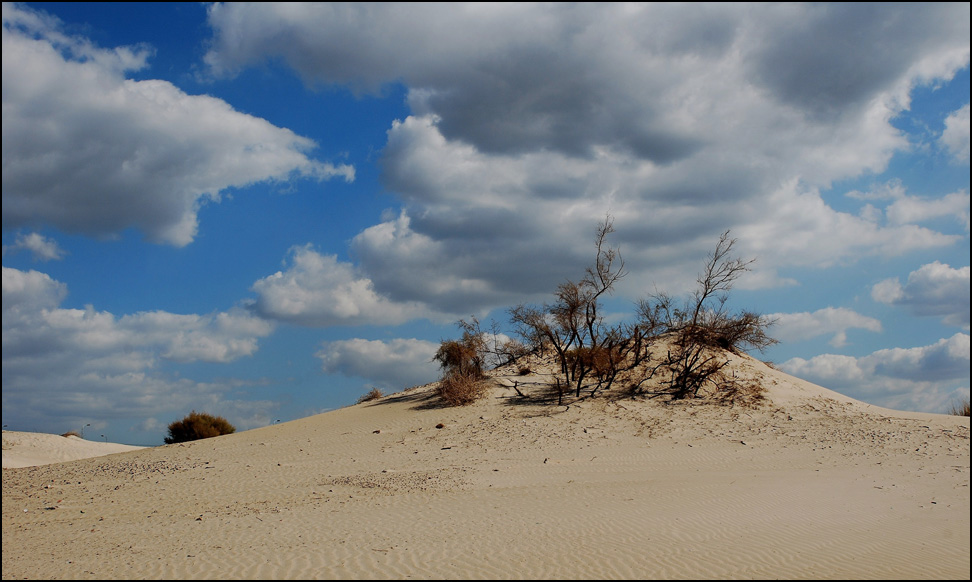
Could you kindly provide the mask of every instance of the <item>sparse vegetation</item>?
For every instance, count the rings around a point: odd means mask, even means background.
[[[465,406],[483,397],[487,393],[484,370],[490,352],[486,334],[481,329],[478,320],[474,318],[470,321],[460,320],[457,325],[464,331],[460,340],[443,340],[433,359],[439,363],[443,371],[443,376],[438,385],[437,394],[443,401],[452,406]]]
[[[75,437],[82,438],[82,436],[80,432],[75,430],[71,430],[64,433],[60,436],[67,438],[65,437]]]
[[[554,350],[559,360],[564,387],[572,387],[579,398],[586,381],[593,394],[602,389],[609,389],[619,374],[640,364],[647,354],[647,345],[639,328],[623,324],[607,325],[601,312],[603,298],[612,292],[615,284],[625,276],[624,263],[618,249],[607,246],[607,238],[614,230],[611,218],[607,217],[598,226],[595,238],[596,253],[594,266],[587,269],[584,277],[578,282],[567,280],[558,287],[555,302],[539,307],[520,305],[510,309],[510,316],[517,333],[534,353],[542,353],[548,346]]]
[[[966,398],[958,404],[953,404],[950,408],[949,413],[956,416],[963,416],[970,417],[970,398]]]
[[[762,390],[758,383],[737,379],[727,368],[733,355],[754,348],[760,351],[777,342],[766,333],[772,321],[752,311],[732,312],[727,308],[729,293],[737,279],[749,269],[752,263],[732,256],[735,241],[724,231],[697,280],[698,286],[689,298],[682,300],[657,292],[638,302],[635,323],[607,323],[602,312],[602,302],[626,274],[619,248],[610,247],[606,240],[614,230],[610,215],[598,225],[595,238],[595,261],[579,281],[567,281],[558,286],[553,303],[541,306],[517,305],[508,312],[518,340],[510,340],[497,347],[495,324],[491,344],[476,320],[458,323],[464,334],[460,340],[443,341],[435,357],[445,372],[439,394],[449,402],[467,401],[441,393],[482,394],[472,386],[481,384],[487,360],[513,362],[530,353],[541,356],[552,351],[561,369],[551,386],[560,404],[571,391],[576,399],[586,390],[589,397],[610,389],[621,378],[629,393],[668,397],[672,400],[710,396],[715,402],[758,402]]]
[[[669,348],[653,371],[661,371],[664,375],[665,391],[674,399],[696,397],[704,387],[734,390],[733,381],[723,373],[729,362],[728,355],[749,348],[763,349],[777,342],[765,333],[773,321],[748,310],[733,315],[726,308],[728,294],[736,280],[748,270],[753,261],[744,261],[730,255],[735,242],[725,231],[697,280],[698,287],[690,299],[680,303],[668,295],[656,293],[638,303],[641,325],[653,334],[669,339]]]
[[[222,417],[193,411],[182,419],[169,424],[168,429],[169,436],[164,439],[166,444],[174,444],[235,433],[235,427]]]
[[[379,399],[383,397],[384,393],[378,387],[373,387],[371,390],[359,397],[356,403],[359,404]]]
[[[487,394],[488,388],[487,382],[482,375],[477,375],[469,373],[447,373],[440,381],[437,388],[437,395],[446,403],[452,406],[463,406],[468,405],[482,398]]]

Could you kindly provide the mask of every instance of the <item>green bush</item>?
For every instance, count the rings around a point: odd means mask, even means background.
[[[235,433],[235,427],[222,417],[194,411],[181,420],[172,422],[168,427],[169,436],[164,439],[166,444],[173,444]]]

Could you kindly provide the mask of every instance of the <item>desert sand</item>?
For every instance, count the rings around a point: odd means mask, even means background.
[[[756,406],[718,405],[696,400],[668,404],[647,398],[594,398],[559,406],[517,396],[534,394],[547,380],[540,372],[520,377],[514,369],[497,369],[489,397],[466,407],[441,407],[429,385],[304,419],[216,438],[29,467],[9,468],[4,434],[2,578],[449,578],[689,578],[968,579],[970,572],[969,417],[891,411],[867,405],[786,375],[746,356],[739,356],[734,372],[756,378],[766,389],[764,401]]]

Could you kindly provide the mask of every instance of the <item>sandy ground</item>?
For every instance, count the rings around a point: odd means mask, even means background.
[[[655,400],[595,398],[560,407],[519,399],[513,386],[528,395],[546,379],[501,370],[488,399],[463,408],[440,407],[428,387],[419,387],[375,401],[287,423],[186,444],[162,446],[41,466],[8,469],[4,434],[2,578],[496,578],[785,578],[968,579],[970,571],[969,418],[898,412],[867,406],[744,358],[738,369],[757,378],[767,388],[767,399],[757,407],[712,405],[694,401],[668,405]]]

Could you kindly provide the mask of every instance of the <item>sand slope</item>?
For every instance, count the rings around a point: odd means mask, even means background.
[[[559,407],[518,401],[512,383],[528,395],[544,378],[501,370],[490,398],[463,409],[439,407],[427,386],[302,420],[212,439],[56,464],[3,471],[3,578],[900,578],[968,578],[970,565],[969,418],[897,413],[864,405],[743,358],[737,366],[766,385],[769,399],[757,408],[599,398]]]
[[[42,433],[20,432],[3,430],[2,468],[13,468],[44,465],[141,449],[142,447],[113,443],[88,441],[76,436],[67,437]]]

